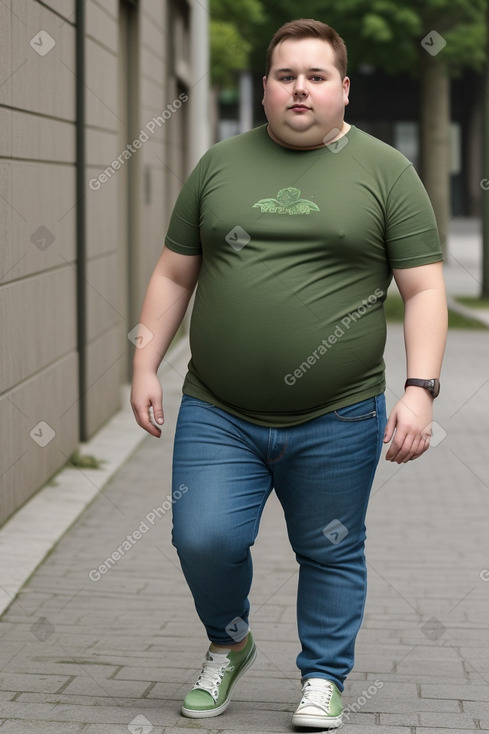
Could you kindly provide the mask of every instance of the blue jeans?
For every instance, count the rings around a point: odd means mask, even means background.
[[[300,567],[297,604],[298,631],[302,647],[296,661],[303,678],[316,677],[332,680],[342,691],[344,680],[353,667],[355,641],[363,616],[366,593],[365,518],[370,491],[381,450],[386,419],[384,394],[371,398],[293,427],[271,428],[250,423],[199,399],[184,395],[177,420],[173,461],[173,490],[177,499],[173,506],[173,540],[199,616],[205,627],[210,641],[223,646],[234,644],[246,636],[249,612],[248,596],[252,580],[252,563],[250,549],[256,538],[263,507],[273,488],[284,510],[289,539]]]

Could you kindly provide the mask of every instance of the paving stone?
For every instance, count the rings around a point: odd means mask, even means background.
[[[397,698],[406,698],[413,701],[418,699],[418,689],[416,683],[401,682],[403,683],[391,682],[386,682],[378,678],[378,685],[375,685],[373,681],[350,682],[345,690],[350,698],[363,697],[369,700],[377,696]]]
[[[445,713],[458,713],[460,709],[458,701],[448,700],[424,699],[417,698],[413,699],[404,698],[401,700],[398,698],[390,698],[384,697],[379,694],[366,702],[362,709],[363,712],[392,713],[412,713],[413,709],[417,712],[426,711]]]
[[[386,734],[411,734],[411,727],[395,727],[390,727],[385,730]],[[346,732],[346,734],[357,734],[359,730],[358,726],[354,724],[347,724],[339,730],[343,733]],[[379,726],[369,726],[371,725],[363,726],[362,724],[361,734],[378,734],[379,730]],[[325,730],[329,734],[335,730]]]
[[[403,726],[416,727],[419,723],[419,715],[414,710],[410,713],[394,714],[391,713],[387,714],[381,713],[379,717],[379,722],[380,726]]]
[[[56,692],[70,681],[70,676],[30,674],[12,674],[0,675],[0,686],[3,691],[29,691]]]
[[[420,727],[443,727],[449,729],[462,728],[471,729],[476,729],[476,723],[473,715],[461,713],[459,714],[437,714],[429,712],[423,712],[419,713]]]
[[[93,695],[121,698],[141,698],[150,686],[151,681],[118,680],[96,679],[93,676],[81,675],[75,677],[68,685],[65,690],[67,695]]]
[[[354,725],[358,727],[374,726],[378,717],[375,713],[350,712],[348,708],[345,708],[343,715],[343,726]]]
[[[7,705],[2,705],[0,716],[7,720],[32,721],[39,720],[47,722],[68,723],[120,724],[127,727],[128,723],[135,717],[140,714],[146,715],[153,725],[168,726],[174,726],[176,721],[180,719],[179,708],[176,702],[158,702],[158,708],[154,709],[155,702],[148,702],[139,699],[135,704],[131,701],[126,702],[130,705],[115,704],[111,701],[105,706],[87,706],[63,704],[24,703],[20,705],[10,701]],[[91,719],[87,723],[87,717]]]
[[[64,722],[60,723],[51,721],[14,721],[10,720],[5,722],[0,728],[1,734],[67,734],[84,734],[85,728],[85,724],[80,724]]]
[[[463,708],[464,712],[474,715],[475,718],[483,717],[484,718],[489,717],[489,703],[479,701],[475,702],[471,701],[465,701],[463,704]]]
[[[129,730],[127,726],[115,725],[99,725],[101,724],[93,725],[91,724],[84,728],[82,734],[129,734]],[[151,730],[150,734],[165,734],[171,730],[166,727],[153,726]],[[182,730],[184,733],[189,734],[189,729]]]
[[[421,698],[456,699],[467,701],[484,701],[489,702],[489,687],[480,685],[471,685],[449,686],[434,684],[425,684],[421,686]]]
[[[396,672],[402,674],[407,674],[412,673],[417,674],[430,675],[432,680],[437,679],[440,674],[463,680],[464,674],[463,659],[451,662],[443,661],[436,661],[419,663],[419,662],[408,659],[401,661],[396,665]]]
[[[136,667],[138,666],[125,665],[123,668],[119,669],[113,680],[130,680],[157,681],[161,683],[167,683],[171,682],[180,683],[185,683],[196,675],[198,671],[194,668],[150,667],[152,666]]]

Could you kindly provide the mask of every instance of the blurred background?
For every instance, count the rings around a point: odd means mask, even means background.
[[[450,263],[451,232],[468,233],[478,252],[479,271],[469,295],[482,308],[489,297],[489,148],[486,138],[489,130],[488,0],[313,0],[270,2],[239,0],[1,0],[0,15],[0,525],[73,458],[79,444],[91,438],[121,407],[124,386],[129,383],[136,328],[146,285],[160,252],[173,204],[188,173],[210,144],[265,123],[261,102],[265,55],[271,36],[281,24],[297,17],[313,17],[330,24],[342,35],[348,47],[351,93],[345,119],[402,151],[414,163],[431,196],[447,258]]]

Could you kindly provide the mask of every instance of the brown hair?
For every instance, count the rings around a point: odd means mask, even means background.
[[[312,19],[298,19],[287,23],[278,29],[272,38],[267,51],[266,58],[266,76],[268,77],[272,63],[273,52],[276,46],[286,40],[297,40],[310,37],[314,38],[318,38],[329,43],[333,49],[335,56],[335,65],[338,69],[342,78],[346,77],[347,67],[347,50],[344,41],[334,29],[323,22]]]

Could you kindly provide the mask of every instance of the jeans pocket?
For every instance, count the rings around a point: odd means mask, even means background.
[[[334,411],[334,415],[339,421],[346,422],[354,422],[366,420],[377,416],[376,402],[375,397],[372,397]]]

